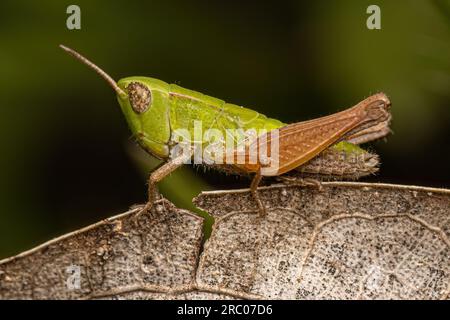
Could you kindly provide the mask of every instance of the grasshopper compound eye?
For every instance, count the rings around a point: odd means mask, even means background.
[[[126,88],[128,95],[130,103],[134,111],[139,114],[144,112],[148,109],[150,105],[152,100],[152,96],[151,92],[146,85],[139,82],[131,82]]]

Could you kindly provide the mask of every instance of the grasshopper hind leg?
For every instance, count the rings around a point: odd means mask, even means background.
[[[285,175],[281,175],[283,176],[276,177],[276,180],[282,183],[289,184],[287,185],[306,186],[312,186],[317,187],[318,191],[322,191],[323,190],[322,181],[318,179],[310,177],[301,177]]]

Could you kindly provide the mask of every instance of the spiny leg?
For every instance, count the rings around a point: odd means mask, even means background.
[[[258,209],[260,217],[264,217],[266,214],[266,209],[259,196],[257,189],[262,177],[260,168],[256,173],[251,183],[250,189],[252,195],[258,206]]]
[[[184,162],[188,159],[188,156],[183,155],[178,157],[177,157],[168,161],[164,163],[150,174],[148,181],[148,201],[142,210],[136,214],[135,219],[137,222],[137,219],[142,213],[149,212],[157,200],[157,183],[181,166],[182,166]]]

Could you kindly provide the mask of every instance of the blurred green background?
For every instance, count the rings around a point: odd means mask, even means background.
[[[126,210],[130,205],[146,201],[146,175],[157,162],[134,146],[112,90],[95,74],[58,48],[60,42],[80,51],[117,79],[135,75],[151,76],[252,108],[286,122],[300,121],[332,113],[352,105],[378,91],[387,92],[393,104],[393,135],[369,147],[381,154],[382,165],[380,174],[367,180],[441,187],[449,187],[450,79],[450,1],[401,0],[393,1],[277,1],[269,5],[258,1],[75,1],[3,1],[0,5],[0,91],[1,95],[0,118],[1,160],[0,199],[0,258],[14,254],[56,236]],[[187,167],[171,176],[162,186],[163,194],[183,208],[193,208],[190,199],[204,189],[248,187],[248,181]],[[371,3],[381,6],[382,30],[366,29],[366,9]],[[73,31],[66,29],[66,7],[71,4],[80,5],[82,29]]]

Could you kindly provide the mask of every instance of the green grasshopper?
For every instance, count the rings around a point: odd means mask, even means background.
[[[116,82],[100,68],[74,50],[62,45],[60,47],[98,73],[115,90],[121,109],[136,140],[143,149],[157,158],[165,160],[162,165],[150,174],[148,184],[148,200],[143,212],[151,209],[157,198],[157,183],[176,169],[185,163],[190,163],[196,151],[192,144],[213,150],[210,154],[220,155],[220,161],[200,160],[204,164],[234,174],[253,175],[250,190],[258,206],[259,214],[264,215],[265,207],[258,195],[257,189],[262,177],[277,177],[282,181],[306,184],[319,182],[312,177],[320,180],[341,178],[354,179],[374,173],[378,170],[378,156],[362,149],[357,145],[386,136],[390,131],[389,127],[391,116],[389,112],[390,102],[385,94],[379,93],[369,97],[353,107],[329,116],[302,122],[288,124],[267,117],[253,110],[235,105],[213,97],[153,78],[145,77],[127,77]],[[228,139],[230,129],[253,132],[253,140],[246,135],[241,145],[223,148],[224,140]],[[214,132],[215,139],[197,134],[196,130]],[[251,150],[256,151],[256,157],[251,154]]]

